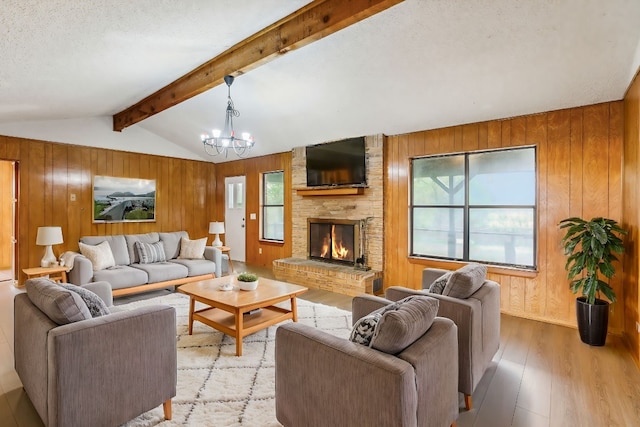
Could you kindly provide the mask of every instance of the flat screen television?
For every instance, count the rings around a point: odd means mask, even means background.
[[[306,170],[308,187],[325,186],[366,186],[366,168],[365,137],[358,137],[343,140],[309,146],[306,147]]]

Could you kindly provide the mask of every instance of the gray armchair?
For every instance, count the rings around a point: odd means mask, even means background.
[[[292,323],[281,325],[276,331],[276,414],[278,421],[286,427],[302,426],[327,427],[339,426],[364,427],[431,426],[435,427],[454,426],[458,415],[457,371],[457,349],[456,326],[450,319],[434,318],[426,332],[416,331],[418,338],[397,353],[383,351],[331,335],[304,324]],[[391,302],[382,298],[367,295],[354,298],[353,305],[359,313],[366,314]],[[400,322],[411,327],[417,322]],[[396,328],[391,337],[399,335]],[[434,316],[438,305],[432,310]]]
[[[458,328],[459,374],[459,391],[464,394],[465,406],[467,410],[472,409],[472,394],[491,362],[499,347],[500,337],[500,287],[498,283],[485,279],[480,288],[467,298],[459,298],[396,286],[387,289],[385,295],[389,300],[396,301],[411,295],[426,295],[436,298],[440,301],[438,316],[448,318],[454,321]],[[423,279],[422,286],[426,290],[437,278],[450,271],[441,269],[427,268],[423,270]]]
[[[176,393],[177,366],[175,308],[167,306],[149,306],[129,311],[120,311],[92,318],[86,305],[68,290],[56,288],[40,279],[31,279],[27,284],[27,292],[16,295],[14,302],[14,342],[15,368],[26,392],[43,422],[47,426],[117,426],[162,404],[166,418],[171,420],[171,399]],[[111,289],[100,286],[85,285],[111,302]],[[59,320],[64,313],[67,319]]]

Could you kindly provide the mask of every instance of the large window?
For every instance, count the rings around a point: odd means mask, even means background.
[[[262,239],[269,240],[280,241],[284,241],[284,174],[282,171],[264,173],[262,183]]]
[[[529,268],[535,268],[536,256],[536,192],[535,147],[479,152],[412,159],[411,222],[411,255],[478,262]]]

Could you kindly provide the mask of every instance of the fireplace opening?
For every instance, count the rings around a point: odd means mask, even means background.
[[[318,260],[353,265],[358,257],[361,256],[359,244],[359,221],[310,218],[308,219],[309,241],[309,258]]]

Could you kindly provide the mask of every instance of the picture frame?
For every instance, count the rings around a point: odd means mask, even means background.
[[[141,222],[155,222],[156,188],[156,180],[105,176],[96,175],[93,179],[93,223]]]

